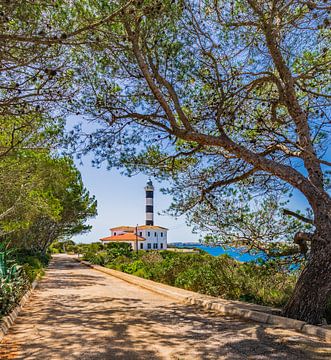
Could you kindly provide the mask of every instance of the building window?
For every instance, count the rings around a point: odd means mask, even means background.
[[[150,235],[150,232],[147,233],[149,238]]]
[[[143,243],[140,243],[140,249],[143,249]]]
[[[157,234],[155,231],[155,234],[154,232],[156,238]]]
[[[140,232],[139,235],[140,236],[142,237],[142,232]]]
[[[116,232],[114,232],[114,235],[116,235]]]
[[[162,233],[161,231],[160,236],[163,237],[163,232]]]
[[[160,246],[161,249],[163,249],[163,243],[161,243]]]
[[[153,244],[153,249],[158,249],[158,244],[156,243]]]
[[[151,249],[151,244],[149,242],[147,245],[148,249]]]

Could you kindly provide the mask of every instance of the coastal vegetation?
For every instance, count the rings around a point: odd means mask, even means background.
[[[278,258],[262,260],[255,262],[240,262],[226,255],[212,256],[201,250],[197,253],[183,253],[164,250],[160,251],[132,251],[128,244],[113,244],[103,245],[98,243],[76,245],[70,250],[81,255],[83,259],[92,263],[170,285],[213,296],[217,296],[228,299],[250,302],[279,308],[283,308],[293,292],[303,264],[293,268],[290,261],[285,261]],[[322,316],[327,322],[331,323],[331,301]]]
[[[237,300],[275,307],[283,308],[293,292],[299,273],[301,268],[290,269],[287,263],[281,262],[276,259],[272,260],[255,262],[240,262],[226,255],[212,256],[202,251],[198,253],[183,253],[166,250],[158,251],[132,251],[129,244],[118,244],[114,243],[105,245],[98,243],[76,245],[71,250],[80,253],[83,259],[92,263],[159,282],[208,295],[221,297],[227,299]],[[331,303],[323,316],[331,322]]]

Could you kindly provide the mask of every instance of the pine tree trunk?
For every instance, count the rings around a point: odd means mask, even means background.
[[[328,300],[331,295],[331,223],[328,212],[324,212],[324,216],[319,216],[320,221],[316,223],[316,230],[312,240],[311,253],[307,264],[300,276],[297,282],[294,292],[292,296],[286,305],[284,311],[285,316],[305,321],[311,324],[321,324],[326,308]]]

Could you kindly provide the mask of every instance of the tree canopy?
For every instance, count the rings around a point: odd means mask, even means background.
[[[96,201],[84,187],[79,172],[74,166],[72,160],[69,158],[52,155],[47,151],[39,152],[25,151],[15,156],[8,157],[0,162],[0,187],[2,195],[0,199],[0,237],[11,241],[11,244],[20,247],[33,248],[44,251],[54,240],[68,237],[89,230],[90,226],[84,224],[87,219],[96,215]]]

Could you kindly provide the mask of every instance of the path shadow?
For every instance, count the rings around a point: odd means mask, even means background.
[[[282,329],[271,330],[261,324],[223,316],[187,305],[174,302],[155,294],[155,299],[144,295],[144,291],[127,284],[128,296],[114,296],[116,292],[109,291],[110,287],[107,283],[108,275],[98,275],[93,272],[78,274],[82,269],[80,263],[68,268],[68,260],[61,264],[61,270],[70,270],[59,274],[56,270],[59,264],[54,264],[54,275],[51,270],[40,290],[46,292],[51,290],[46,302],[42,294],[35,294],[30,304],[20,316],[16,326],[12,328],[11,334],[12,338],[26,337],[26,341],[19,345],[24,354],[10,359],[22,360],[41,360],[45,359],[86,360],[110,359],[129,360],[193,359],[208,360],[220,359],[227,360],[245,360],[249,359],[264,360],[329,360],[331,356],[331,348],[328,344]],[[4,360],[9,358],[4,357],[4,347],[14,345],[9,342],[0,345],[0,358]],[[57,294],[53,293],[53,288],[70,288]],[[100,287],[109,290],[100,293]],[[23,327],[26,334],[22,333]]]
[[[81,271],[83,266],[69,257],[58,256],[53,258],[48,268],[47,275],[45,279],[38,285],[39,289],[44,290],[52,289],[71,288],[79,288],[92,286],[97,285],[102,285],[104,282],[104,276],[91,272],[89,275],[85,274],[82,277]]]
[[[55,353],[59,358],[68,359],[165,359],[154,350],[155,346],[170,350],[167,359],[192,359],[186,354],[193,349],[194,359],[208,360],[213,359],[236,360],[252,359],[271,360],[309,360],[330,359],[331,349],[327,344],[319,343],[320,355],[316,356],[314,349],[317,345],[310,340],[298,336],[289,340],[269,333],[263,325],[222,317],[188,306],[173,303],[166,306],[156,307],[152,309],[147,307],[151,304],[132,298],[100,298],[93,304],[92,299],[83,299],[81,306],[74,305],[68,310],[73,299],[69,296],[58,299],[51,299],[54,306],[51,311],[47,307],[39,309],[39,319],[33,320],[33,317],[26,314],[27,319],[22,318],[21,322],[30,320],[32,327],[37,327],[41,322],[43,326],[40,330],[40,343],[22,345],[24,350],[28,355],[18,360],[39,359],[52,359]],[[43,343],[43,334],[53,341]],[[68,357],[68,350],[72,351],[72,355]],[[34,303],[40,308],[42,304]],[[75,356],[75,351],[80,352]]]

